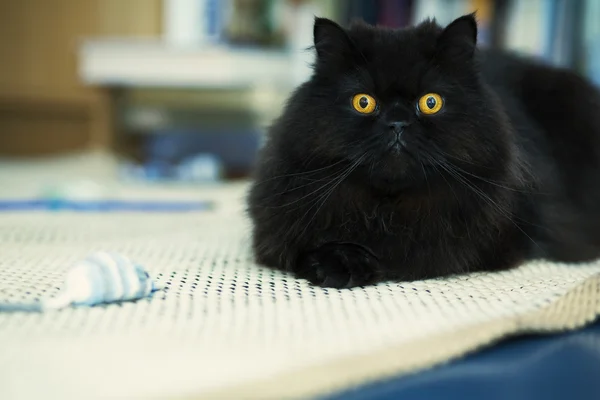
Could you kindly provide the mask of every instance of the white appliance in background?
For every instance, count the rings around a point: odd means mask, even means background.
[[[414,3],[412,19],[413,23],[416,24],[420,23],[429,18],[435,18],[437,23],[443,26],[447,25],[455,19],[471,11],[471,1],[467,0],[419,0]]]
[[[587,0],[585,4],[584,14],[585,16],[585,28],[584,33],[585,47],[585,54],[587,65],[587,72],[591,79],[600,87],[600,22],[600,1],[596,0]]]
[[[163,0],[163,33],[165,41],[170,45],[177,47],[193,47],[216,42],[220,37],[222,31],[222,27],[228,11],[229,0]]]
[[[298,1],[296,2],[290,2],[286,9],[287,14],[284,19],[287,31],[288,50],[291,54],[292,66],[291,73],[293,86],[296,86],[308,80],[312,73],[312,66],[315,60],[315,52],[313,48],[313,31],[315,16],[319,16],[324,15],[318,2],[308,1]]]

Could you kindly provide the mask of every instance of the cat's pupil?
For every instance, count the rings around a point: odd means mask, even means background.
[[[360,101],[359,99],[359,104],[362,109],[367,108],[367,107],[369,103],[368,99],[365,97],[361,97]]]
[[[433,109],[436,105],[436,101],[434,97],[431,96],[427,98],[426,103],[426,104],[429,109]]]

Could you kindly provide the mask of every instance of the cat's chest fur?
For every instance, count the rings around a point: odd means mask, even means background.
[[[439,243],[448,242],[446,237],[455,238],[467,238],[470,234],[469,220],[465,216],[461,205],[449,200],[445,203],[437,202],[429,196],[404,195],[402,192],[391,195],[382,195],[374,192],[368,187],[357,187],[351,183],[340,187],[336,194],[328,202],[328,215],[323,221],[325,230],[334,230],[351,240],[355,237],[371,242],[375,245],[386,243],[394,243],[395,248],[402,247],[408,249],[418,243],[423,244],[423,242]]]

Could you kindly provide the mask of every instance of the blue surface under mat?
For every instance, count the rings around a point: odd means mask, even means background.
[[[210,210],[213,206],[212,202],[202,201],[183,202],[179,201],[135,201],[113,200],[91,201],[52,199],[34,199],[30,200],[0,200],[0,212],[33,211],[63,211],[86,212],[180,212],[201,211]]]
[[[510,340],[488,349],[454,362],[417,374],[388,380],[331,396],[326,400],[390,400],[394,399],[429,400],[433,399],[492,400],[570,399],[575,400],[600,398],[600,321],[593,325],[577,332],[557,335],[524,337]]]

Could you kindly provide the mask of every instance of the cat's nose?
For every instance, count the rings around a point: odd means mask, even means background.
[[[388,127],[393,131],[399,132],[409,125],[409,123],[405,121],[394,121],[388,123]]]

